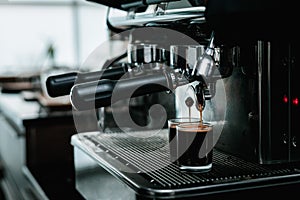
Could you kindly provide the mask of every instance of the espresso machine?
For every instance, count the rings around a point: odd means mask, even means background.
[[[206,0],[123,0],[117,1],[93,0],[91,1],[108,6],[107,26],[114,34],[112,40],[121,38],[127,45],[126,52],[106,62],[100,71],[86,72],[76,72],[52,76],[47,79],[47,87],[49,95],[55,97],[69,95],[72,103],[75,123],[79,126],[82,120],[79,113],[94,110],[95,123],[99,123],[99,132],[81,132],[73,137],[71,142],[74,148],[77,188],[87,199],[131,199],[159,199],[240,198],[242,194],[252,196],[275,190],[295,193],[300,180],[300,151],[298,142],[300,135],[296,120],[299,116],[299,91],[297,87],[296,68],[298,56],[296,19],[297,11],[293,2],[272,1]],[[166,123],[167,119],[184,116],[197,117],[203,107],[203,120],[212,123],[214,127],[214,154],[212,171],[202,174],[182,172],[169,158],[168,139]],[[119,10],[126,14],[122,16],[109,15],[111,10]]]

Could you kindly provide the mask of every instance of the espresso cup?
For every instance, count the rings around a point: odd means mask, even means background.
[[[184,171],[191,172],[206,172],[210,171],[212,167],[213,147],[213,128],[211,124],[206,123],[202,124],[198,123],[186,123],[178,125],[176,128],[177,144],[177,157],[178,155],[177,163],[180,169]]]
[[[170,157],[170,161],[175,164],[177,163],[178,156],[177,149],[177,142],[176,129],[177,125],[178,125],[186,123],[190,123],[194,122],[195,123],[200,122],[200,119],[196,118],[191,118],[185,117],[187,118],[179,118],[169,119],[168,122],[168,135],[169,143]]]

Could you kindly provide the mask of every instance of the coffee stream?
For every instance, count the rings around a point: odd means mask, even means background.
[[[189,120],[191,123],[191,107],[193,106],[194,102],[194,100],[190,97],[188,97],[185,101],[186,106],[189,108]]]
[[[189,111],[189,120],[191,123],[191,108],[194,103],[194,100],[190,97],[188,97],[185,101],[185,103],[187,106],[189,110],[188,113]],[[200,115],[200,127],[204,127],[203,124],[203,106],[202,104],[198,104],[199,111]]]
[[[203,127],[203,107],[200,103],[199,105],[199,109],[200,117],[200,127]]]

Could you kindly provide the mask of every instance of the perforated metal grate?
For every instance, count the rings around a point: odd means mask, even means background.
[[[169,150],[167,140],[167,132],[163,130],[158,133],[152,131],[131,133],[130,135],[122,133],[92,133],[82,134],[80,137],[81,141],[91,148],[92,151],[104,151],[113,157],[143,176],[152,183],[165,188],[174,188],[187,187],[195,185],[208,185],[261,178],[282,175],[296,174],[297,173],[294,168],[290,168],[279,166],[274,167],[261,165],[243,160],[234,156],[223,153],[217,150],[214,150],[213,157],[213,168],[210,172],[198,174],[196,173],[187,173],[180,171],[180,169],[169,161]]]

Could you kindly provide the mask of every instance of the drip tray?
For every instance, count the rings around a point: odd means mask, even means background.
[[[122,133],[108,133],[90,132],[77,134],[72,137],[72,145],[79,148],[95,160],[102,167],[133,189],[137,194],[164,197],[172,195],[182,197],[208,194],[230,190],[238,190],[252,188],[264,187],[281,184],[290,184],[300,182],[300,171],[297,166],[285,165],[262,165],[246,161],[239,158],[214,149],[213,156],[213,167],[211,171],[207,173],[189,173],[183,172],[175,165],[170,162],[167,134],[167,129],[138,132]]]

